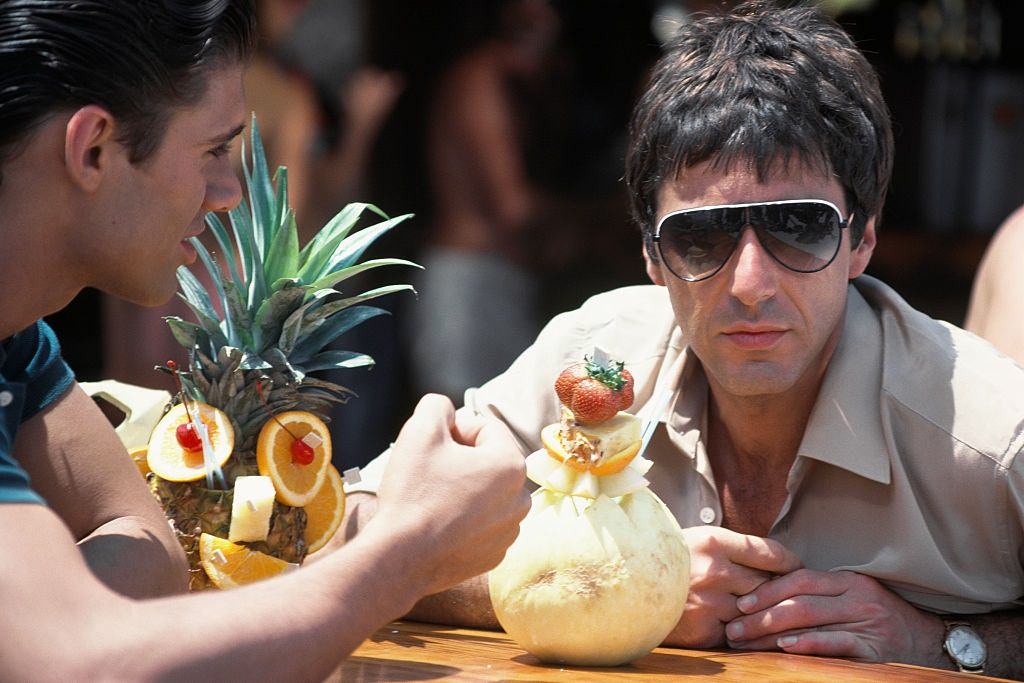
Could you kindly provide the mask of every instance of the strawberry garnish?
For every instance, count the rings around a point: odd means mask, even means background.
[[[584,424],[594,424],[613,418],[618,411],[627,409],[633,403],[633,378],[621,362],[613,362],[603,365],[596,363],[587,356],[584,363],[577,363],[565,369],[556,380],[555,389],[560,401],[572,411],[577,422]]]

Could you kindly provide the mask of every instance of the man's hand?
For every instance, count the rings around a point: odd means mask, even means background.
[[[512,434],[497,420],[457,419],[451,401],[435,394],[424,397],[401,431],[391,450],[390,460],[379,488],[376,512],[367,527],[405,536],[413,570],[424,580],[424,593],[436,593],[497,566],[518,533],[519,523],[529,510],[530,502],[525,487],[525,462]]]
[[[903,662],[939,668],[950,668],[951,663],[941,650],[945,627],[939,617],[916,609],[873,578],[850,571],[823,572],[803,569],[766,582],[735,602],[744,615],[731,621],[726,627],[730,648],[759,650],[780,649],[790,653],[853,658],[879,662]]]
[[[684,535],[690,552],[691,564],[690,589],[682,619],[664,643],[669,646],[706,648],[723,646],[726,641],[725,624],[743,614],[736,608],[736,596],[748,594],[775,574],[786,574],[802,566],[798,557],[775,540],[741,534],[719,527],[705,526],[684,529]]]

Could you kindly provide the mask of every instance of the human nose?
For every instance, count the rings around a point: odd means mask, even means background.
[[[226,154],[224,159],[218,162],[207,182],[207,189],[205,199],[205,207],[207,211],[218,212],[228,211],[238,205],[242,197],[242,191],[240,180]]]
[[[734,255],[734,264],[731,275],[731,294],[746,306],[753,306],[762,301],[770,298],[775,294],[776,286],[777,265],[760,243],[753,228],[748,225],[742,230]]]

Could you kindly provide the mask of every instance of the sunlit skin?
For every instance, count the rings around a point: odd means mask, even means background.
[[[204,98],[194,106],[177,112],[170,118],[162,143],[153,155],[140,164],[131,164],[126,150],[109,155],[108,179],[96,193],[96,215],[105,217],[88,238],[80,232],[73,239],[89,284],[107,292],[147,306],[166,302],[176,291],[175,269],[195,262],[196,252],[186,240],[203,232],[206,212],[227,210],[240,202],[241,188],[229,157],[231,143],[244,128],[246,113],[241,66],[233,65],[211,73]]]
[[[653,261],[645,254],[648,274],[654,283],[667,287],[677,324],[706,371],[714,406],[738,451],[751,450],[770,457],[771,451],[796,449],[804,424],[791,424],[794,416],[806,418],[842,330],[848,282],[865,271],[876,240],[872,220],[859,246],[851,251],[848,230],[842,230],[842,243],[834,262],[818,273],[796,273],[779,264],[763,249],[750,226],[743,230],[738,245],[726,265],[710,279],[690,283],[675,277],[662,263]],[[834,177],[795,165],[785,168],[778,164],[766,182],[759,182],[755,171],[740,163],[723,172],[703,163],[682,171],[674,181],[663,184],[658,196],[657,217],[685,208],[789,199],[822,199],[834,203],[846,215],[848,211],[842,188]],[[748,420],[766,421],[774,417],[775,430],[752,429]],[[772,439],[771,431],[786,432],[790,438]]]

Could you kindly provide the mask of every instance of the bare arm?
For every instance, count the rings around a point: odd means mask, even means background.
[[[187,590],[187,566],[184,555],[162,512],[108,421],[87,395],[76,385],[66,394],[22,425],[15,442],[13,454],[30,476],[32,486],[68,528],[89,568],[111,589],[131,597],[155,597]]]
[[[5,605],[0,617],[0,680],[38,680],[42,671],[54,680],[321,680],[374,629],[408,611],[420,595],[442,590],[492,567],[500,560],[528,507],[522,460],[510,434],[494,422],[467,444],[458,442],[451,403],[440,397],[425,399],[399,436],[381,486],[377,513],[352,542],[297,572],[228,592],[215,591],[144,601],[131,601],[107,589],[88,569],[65,526],[48,508],[36,505],[0,505],[0,595]]]
[[[965,324],[966,328],[989,341],[1000,350],[1020,363],[1024,363],[1024,297],[1019,296],[1024,289],[1024,270],[1020,266],[1024,253],[1024,210],[1018,210],[999,229],[988,248],[976,275]]]

